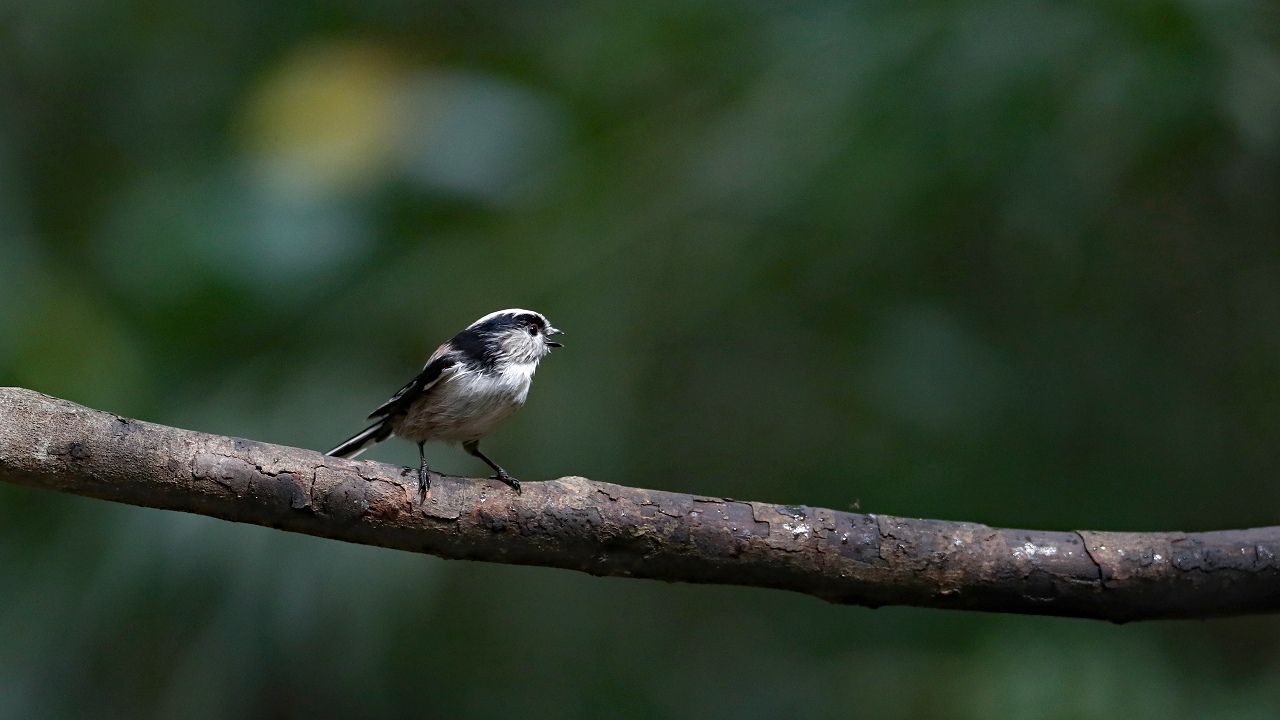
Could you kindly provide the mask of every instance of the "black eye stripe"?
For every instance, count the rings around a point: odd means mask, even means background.
[[[549,325],[545,319],[539,315],[532,313],[522,313],[518,314],[505,314],[497,315],[467,330],[488,338],[495,338],[503,334],[523,330],[528,332],[531,337],[545,336],[548,331]]]

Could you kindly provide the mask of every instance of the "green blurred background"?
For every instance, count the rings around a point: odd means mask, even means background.
[[[944,2],[783,3],[714,1],[546,2],[6,0],[0,3],[0,380],[149,421],[324,450],[346,437],[451,334],[492,309],[530,306],[566,330],[567,347],[543,364],[526,410],[485,446],[521,479],[572,475],[669,490],[1046,529],[1200,530],[1280,523],[1280,16],[1264,2]],[[455,562],[4,486],[0,502],[0,718],[311,718],[410,717],[651,718],[1280,718],[1280,618],[1126,625],[921,610],[835,607],[784,592],[593,578],[564,571]],[[433,466],[480,475],[486,468],[455,449],[431,448]],[[411,464],[413,446],[395,441],[370,456]]]

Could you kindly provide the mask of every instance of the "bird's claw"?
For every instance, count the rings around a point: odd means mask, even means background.
[[[417,490],[418,502],[421,503],[425,502],[426,496],[429,489],[429,477],[425,469],[420,468],[418,472],[418,485]]]
[[[491,479],[499,480],[514,489],[518,495],[521,491],[521,482],[504,471],[499,471],[498,473],[491,477]]]

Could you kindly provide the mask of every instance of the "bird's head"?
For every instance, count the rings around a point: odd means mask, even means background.
[[[561,343],[551,340],[552,336],[562,333],[540,313],[522,309],[507,309],[491,313],[479,319],[467,329],[483,337],[487,346],[498,355],[511,362],[536,362],[549,353],[552,347],[562,347]]]

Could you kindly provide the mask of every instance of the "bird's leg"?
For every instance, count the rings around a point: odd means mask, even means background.
[[[478,441],[472,441],[463,444],[463,448],[470,454],[480,459],[490,466],[496,473],[492,478],[499,480],[513,488],[518,494],[521,490],[521,486],[519,481],[510,475],[502,468],[486,456],[479,450]]]
[[[429,485],[429,479],[428,475],[429,469],[426,464],[425,458],[424,447],[425,441],[421,441],[417,443],[419,452],[420,464],[418,472],[418,480],[419,502],[424,501]]]

